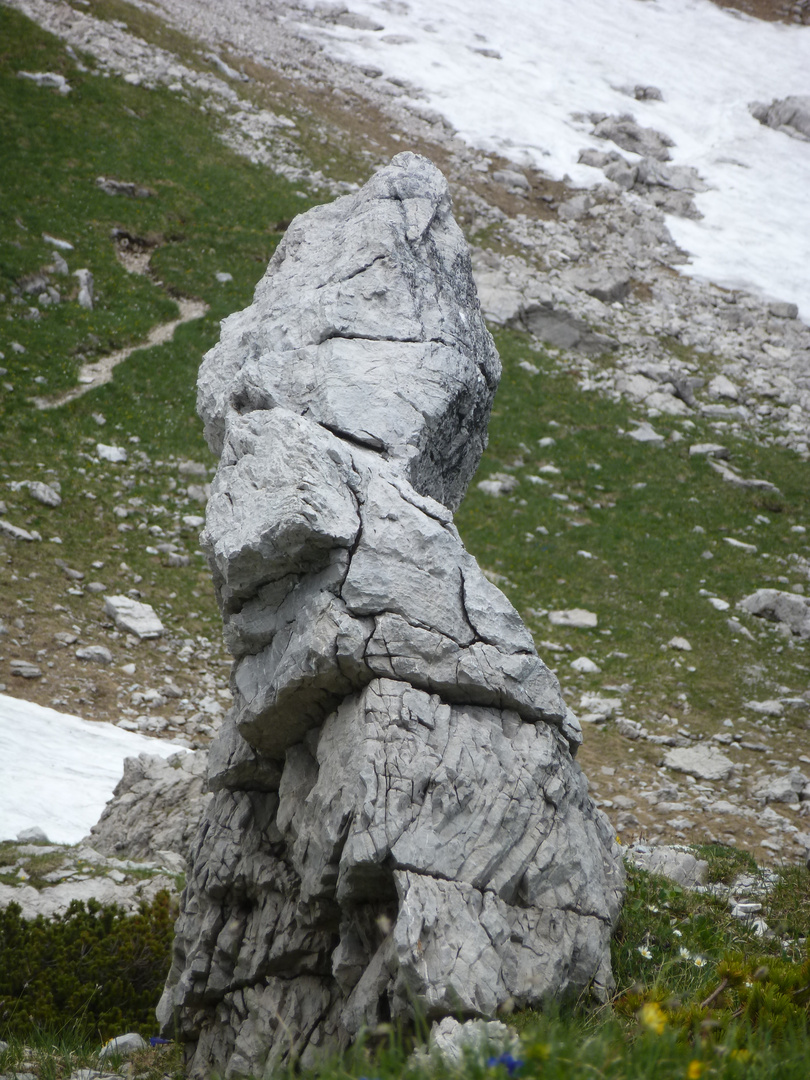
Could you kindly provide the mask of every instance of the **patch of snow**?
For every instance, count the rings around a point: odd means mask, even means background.
[[[124,759],[142,752],[167,757],[187,747],[181,743],[156,739],[125,731],[109,723],[90,721],[0,693],[0,759],[3,765],[3,781],[0,787],[0,840],[13,840],[21,830],[40,827],[51,842],[70,844],[79,842],[96,822],[122,775]]]

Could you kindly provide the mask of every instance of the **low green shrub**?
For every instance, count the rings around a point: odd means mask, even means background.
[[[78,1035],[95,1035],[104,1040],[124,1030],[155,1030],[154,1012],[169,968],[175,910],[168,893],[162,892],[149,904],[144,903],[136,914],[129,915],[116,905],[102,906],[96,901],[73,901],[65,914],[52,919],[41,916],[31,920],[24,919],[17,903],[0,912],[0,1038],[23,1036],[34,1028],[60,1033],[68,1026]]]

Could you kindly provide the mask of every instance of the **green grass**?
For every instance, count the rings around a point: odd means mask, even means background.
[[[219,619],[193,528],[171,530],[172,517],[202,510],[186,497],[176,464],[184,457],[212,465],[194,410],[194,382],[201,354],[217,340],[219,319],[246,304],[282,234],[276,226],[316,201],[287,182],[227,151],[195,101],[137,87],[79,69],[61,44],[7,8],[0,7],[0,295],[0,363],[13,390],[0,389],[0,495],[15,523],[43,533],[43,545],[2,544],[0,615],[37,622],[30,650],[51,643],[51,632],[75,624],[90,636],[104,627],[98,597],[68,594],[56,556],[123,591],[136,584],[176,635],[219,637]],[[807,524],[808,464],[786,451],[722,437],[705,421],[655,420],[659,432],[683,436],[660,447],[640,446],[625,434],[642,415],[631,406],[579,390],[576,373],[517,333],[496,334],[505,370],[490,429],[490,444],[476,480],[504,471],[519,481],[512,493],[493,500],[473,485],[456,519],[467,544],[523,614],[539,642],[549,638],[571,652],[540,653],[557,664],[570,701],[582,690],[622,683],[629,713],[655,731],[664,714],[706,735],[741,712],[745,698],[800,692],[807,686],[807,648],[748,620],[754,641],[733,634],[699,589],[733,603],[763,584],[786,588],[807,580],[788,554],[810,554],[795,526]],[[520,1076],[674,1080],[696,1076],[805,1078],[808,1055],[805,983],[810,877],[803,866],[787,867],[763,905],[763,916],[776,935],[764,940],[730,914],[725,902],[634,871],[613,951],[618,996],[601,1010],[514,1014],[509,1018],[524,1038]],[[78,993],[56,1023],[21,1023],[9,1007],[0,1012],[0,1072],[33,1071],[50,1080],[96,1064],[101,1031],[87,1035],[85,999]],[[82,362],[143,340],[152,326],[175,317],[177,296],[199,297],[210,306],[206,316],[179,328],[170,344],[136,352],[116,369],[114,381],[57,410],[38,413],[30,399],[73,387]],[[32,320],[14,290],[52,259],[42,231],[70,240],[69,269],[91,268],[96,280],[96,306],[88,313],[75,302],[75,278],[53,279],[65,299]],[[323,1079],[443,1076],[443,1068],[408,1063],[404,1037],[383,1029],[315,1074]],[[733,489],[687,450],[696,441],[725,441],[740,472],[775,482],[780,496]],[[124,19],[142,35],[196,64],[194,43],[119,0],[93,0],[95,14]],[[152,278],[132,276],[118,263],[110,234],[117,227],[155,243]],[[725,844],[697,848],[718,883],[756,870],[750,854]],[[609,726],[587,732],[582,761],[629,765],[628,746]],[[59,683],[114,712],[116,685],[103,671],[89,679],[68,670]],[[62,507],[47,510],[7,482],[55,476],[62,483]],[[595,631],[553,629],[542,612],[576,605],[598,612]],[[319,117],[291,99],[278,104],[300,124],[302,143],[326,156]],[[151,1078],[182,1073],[177,1047],[136,1059],[134,1072]],[[150,199],[110,198],[94,185],[98,174],[138,182],[157,193]],[[17,70],[60,71],[74,89],[65,97],[17,78]],[[780,737],[794,754],[808,743],[802,713],[788,713],[778,722]],[[115,1016],[116,1023],[152,1034],[151,1011],[163,981],[163,969],[153,976],[146,1013]],[[155,672],[169,671],[156,648],[111,639],[118,661],[151,657]],[[154,550],[156,525],[172,536],[191,564],[178,568]],[[127,466],[101,465],[93,453],[96,441],[120,443],[131,453]],[[336,173],[359,180],[365,158],[347,143],[337,155]],[[566,663],[584,652],[600,664],[599,676],[575,676]],[[508,1069],[469,1061],[463,1075],[501,1080]],[[14,881],[14,845],[0,845],[0,878]],[[171,676],[180,683],[205,673],[193,660]],[[675,635],[687,637],[693,652],[679,654],[663,647]],[[637,742],[631,748],[653,768],[659,750]],[[756,556],[729,547],[726,535],[757,544]],[[53,863],[46,854],[32,864],[38,875],[48,873]],[[685,358],[711,370],[714,358],[691,353]],[[128,505],[127,532],[112,507]],[[234,274],[232,283],[215,282],[218,269]],[[525,358],[541,370],[533,376],[518,365]]]
[[[192,528],[184,530],[182,547],[191,557],[190,568],[169,567],[165,556],[148,555],[139,525],[165,525],[165,508],[198,515],[202,508],[172,495],[177,459],[191,458],[213,465],[195,410],[195,381],[201,355],[217,341],[219,320],[250,302],[254,286],[283,234],[276,226],[314,203],[299,188],[226,150],[197,106],[163,89],[149,90],[94,73],[92,58],[81,57],[89,72],[81,72],[62,44],[7,7],[0,7],[0,124],[4,151],[0,158],[0,349],[6,374],[0,378],[0,480],[57,479],[62,483],[63,507],[46,510],[23,493],[2,493],[14,521],[63,542],[46,553],[14,545],[14,581],[3,582],[9,610],[31,594],[31,574],[41,579],[35,589],[53,594],[64,584],[52,560],[57,557],[103,580],[123,561],[143,580],[151,595],[174,596],[165,610],[175,629],[220,639],[219,619]],[[56,409],[40,413],[31,398],[55,395],[74,386],[81,364],[143,340],[152,327],[177,316],[176,296],[198,297],[210,306],[205,317],[179,327],[170,343],[136,352],[115,370],[114,381]],[[77,283],[73,276],[50,275],[64,300],[28,317],[37,300],[19,293],[26,277],[51,263],[53,250],[42,239],[43,231],[69,241],[76,250],[64,252],[71,271],[87,266],[95,278],[95,306],[88,312],[76,303]],[[116,227],[155,243],[150,278],[128,273],[117,259],[111,232]],[[127,468],[102,466],[95,458],[97,441],[117,444],[147,457]],[[157,193],[150,199],[106,195],[94,184],[98,175],[135,182]],[[17,77],[18,70],[60,72],[70,81],[71,93],[64,96]],[[134,497],[144,507],[133,514],[134,532],[121,533],[111,507]],[[69,602],[79,622],[96,617],[97,602],[87,596]],[[227,269],[234,280],[222,285],[214,274]],[[104,573],[90,572],[90,560],[105,563]],[[93,414],[106,418],[99,428]]]
[[[496,578],[540,641],[548,638],[574,651],[560,661],[559,676],[573,691],[624,683],[631,715],[654,729],[663,713],[705,735],[722,729],[722,720],[739,716],[745,700],[806,688],[806,644],[782,639],[770,624],[748,619],[755,641],[728,631],[735,603],[759,587],[786,588],[807,576],[785,557],[790,553],[808,555],[807,537],[790,529],[807,522],[809,466],[791,451],[723,438],[742,474],[768,480],[780,487],[781,496],[740,489],[723,482],[704,459],[688,456],[690,443],[718,440],[708,423],[696,417],[691,426],[662,415],[653,424],[668,440],[661,446],[637,443],[626,434],[644,416],[631,405],[579,390],[576,376],[559,361],[531,348],[528,338],[510,331],[495,334],[505,368],[491,420],[489,444],[476,480],[497,473],[511,474],[518,482],[512,493],[494,499],[472,486],[456,518],[467,547]],[[599,615],[596,630],[559,629],[548,624],[545,610],[583,606]],[[582,677],[567,669],[568,660],[585,653],[599,665],[602,674]],[[806,741],[804,713],[786,713],[779,730]],[[724,543],[729,536],[758,546],[755,556]],[[686,653],[666,648],[673,636],[686,637],[693,649]],[[700,589],[731,604],[727,612],[715,611]],[[541,369],[535,376],[518,365],[524,359]],[[558,475],[541,472],[548,464],[560,469]],[[554,445],[541,448],[538,440],[553,437]],[[640,747],[639,752],[653,757],[659,750]]]

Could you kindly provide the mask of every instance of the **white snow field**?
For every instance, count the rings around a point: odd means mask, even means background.
[[[762,126],[749,112],[748,104],[810,93],[810,27],[761,22],[702,0],[515,0],[504,6],[485,0],[350,0],[349,9],[384,28],[376,31],[312,22],[301,23],[336,59],[379,68],[387,76],[406,81],[424,92],[419,104],[441,113],[468,143],[585,187],[605,180],[601,171],[576,163],[582,148],[616,149],[612,144],[591,136],[590,113],[632,114],[640,125],[654,128],[673,139],[672,164],[695,167],[711,189],[695,198],[702,221],[670,216],[666,220],[675,241],[692,256],[686,272],[724,286],[747,288],[769,299],[796,302],[804,319],[810,321],[810,143]],[[636,100],[625,91],[637,85],[658,87],[664,100]],[[621,151],[632,162],[638,156]]]
[[[182,744],[127,732],[108,723],[88,721],[0,693],[0,840],[15,840],[19,831],[38,826],[52,842],[70,844],[79,842],[96,822],[122,775],[124,759],[142,752],[167,757],[187,747]]]

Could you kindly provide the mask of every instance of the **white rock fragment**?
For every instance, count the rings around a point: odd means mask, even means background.
[[[580,608],[573,609],[555,610],[548,612],[548,618],[551,625],[578,628],[596,628],[598,621],[597,614]]]
[[[740,550],[750,553],[755,554],[758,550],[756,545],[745,542],[732,537],[723,537],[724,542]]]
[[[0,518],[0,535],[4,535],[12,539],[30,542],[41,540],[41,536],[37,531],[33,530],[29,531],[15,525],[4,518]]]
[[[27,486],[30,494],[35,500],[48,507],[54,508],[60,506],[62,501],[60,494],[51,486],[41,481],[31,481]]]
[[[739,389],[732,381],[720,373],[712,379],[707,387],[707,391],[710,397],[714,399],[723,399],[737,401],[739,398]]]
[[[797,594],[769,588],[759,590],[741,600],[737,606],[755,616],[774,622],[780,623],[789,628],[792,634],[804,639],[810,638],[810,598]]]
[[[665,755],[663,761],[665,767],[691,775],[704,780],[725,780],[731,777],[734,771],[734,763],[719,751],[710,746],[704,745],[671,749]]]
[[[589,657],[581,656],[570,663],[570,667],[574,670],[582,674],[598,674],[602,669],[593,661]]]
[[[127,453],[125,449],[117,446],[98,443],[96,446],[96,452],[99,459],[113,463],[126,463],[127,459]]]
[[[113,660],[113,656],[109,649],[104,646],[94,645],[76,649],[75,656],[79,659],[85,661],[107,665],[111,664]]]
[[[99,1061],[103,1061],[112,1056],[127,1057],[136,1052],[148,1048],[148,1044],[139,1033],[126,1033],[110,1040],[102,1046],[99,1056]]]
[[[518,1059],[520,1053],[520,1040],[515,1031],[500,1021],[469,1020],[462,1023],[452,1017],[446,1017],[432,1026],[429,1038],[430,1055],[439,1059],[447,1067],[453,1069],[464,1068],[468,1063],[479,1068],[484,1067],[489,1057],[509,1054]]]
[[[18,71],[18,77],[34,82],[37,86],[45,88],[56,89],[63,96],[71,92],[71,88],[66,78],[60,74],[53,72],[45,72],[35,73],[24,71]]]
[[[680,651],[692,651],[692,647],[690,643],[685,637],[675,636],[668,641],[668,647]]]
[[[778,700],[773,699],[761,701],[751,700],[743,703],[743,707],[748,710],[764,716],[779,717],[784,714],[784,705]]]
[[[720,444],[712,443],[698,443],[690,445],[689,452],[690,456],[701,456],[712,457],[718,459],[726,459],[730,456],[728,449]]]
[[[104,612],[113,619],[117,627],[133,634],[142,639],[149,639],[159,637],[165,632],[165,628],[154,610],[149,604],[138,601],[123,595],[116,595],[104,597]]]
[[[77,278],[79,284],[78,301],[79,305],[88,310],[92,310],[94,297],[93,295],[94,281],[92,272],[86,268],[75,270],[73,275]]]
[[[628,436],[641,443],[662,444],[665,442],[665,436],[656,432],[650,423],[646,422],[642,422],[635,428],[627,432]]]
[[[709,603],[718,611],[727,611],[730,607],[730,603],[720,598],[711,596],[707,598]]]

